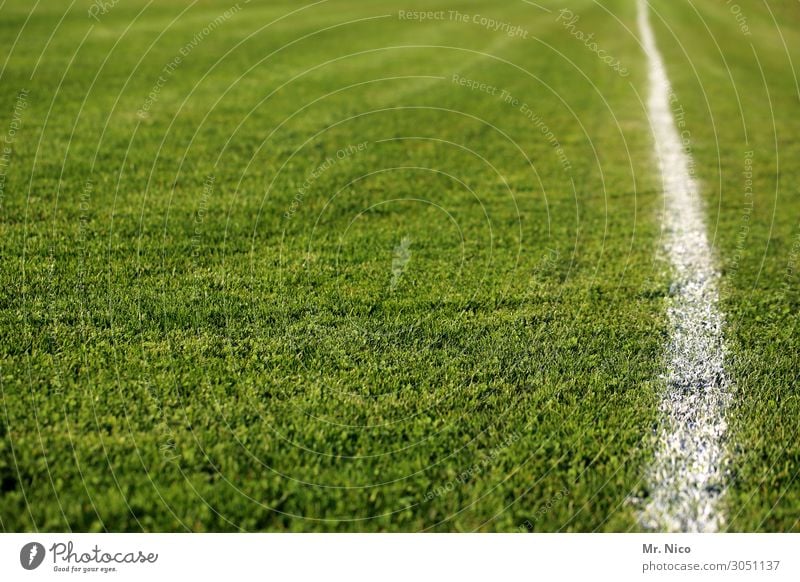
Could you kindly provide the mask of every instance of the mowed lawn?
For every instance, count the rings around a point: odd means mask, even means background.
[[[2,165],[0,331],[0,525],[5,530],[123,531],[625,531],[636,528],[652,455],[662,384],[669,274],[661,252],[661,192],[644,105],[647,81],[632,1],[574,2],[572,29],[550,3],[548,11],[523,2],[269,2],[126,2],[64,6],[7,0],[0,10],[0,131],[11,149]],[[652,20],[690,126],[698,175],[708,187],[709,221],[725,272],[725,290],[738,402],[730,421],[737,452],[728,504],[734,529],[790,529],[797,526],[796,280],[786,274],[798,229],[792,164],[796,89],[773,24],[763,8],[747,3],[776,121],[773,125],[760,70],[725,8],[704,8],[709,27],[726,50],[755,154],[756,204],[743,250],[738,253],[744,149],[738,103],[712,39],[691,7],[664,1],[655,5],[690,54],[698,76],[660,18]],[[578,29],[627,69],[623,76],[576,37]],[[780,21],[789,46],[798,33],[787,3]],[[441,20],[416,20],[414,10],[445,11]]]
[[[657,14],[653,20],[679,105],[685,113],[685,128],[696,163],[696,175],[706,187],[709,231],[716,243],[723,274],[723,307],[727,318],[730,349],[729,368],[735,384],[735,403],[728,420],[734,462],[730,468],[730,490],[727,502],[728,528],[734,531],[797,531],[800,527],[800,332],[800,171],[796,161],[800,153],[800,94],[797,68],[800,63],[800,14],[796,3],[780,1],[695,4],[696,9],[666,0],[653,4]]]

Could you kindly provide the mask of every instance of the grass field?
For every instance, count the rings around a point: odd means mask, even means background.
[[[4,531],[635,531],[648,488],[645,471],[653,459],[665,362],[670,272],[662,251],[662,193],[646,108],[647,70],[636,32],[636,3],[629,0],[553,2],[283,2],[80,2],[70,6],[7,0],[0,5],[0,126],[7,152],[1,160],[0,370],[0,525]],[[734,405],[729,412],[730,478],[724,508],[732,531],[800,530],[798,355],[800,240],[798,86],[792,63],[800,63],[800,19],[796,2],[737,0],[750,34],[728,4],[653,1],[651,18],[682,113],[722,277]]]
[[[731,436],[735,453],[728,506],[730,529],[738,531],[797,531],[800,527],[800,437],[797,420],[800,416],[798,346],[800,342],[798,276],[800,253],[800,219],[798,193],[799,171],[792,161],[800,151],[796,137],[800,124],[796,113],[800,98],[794,66],[800,58],[800,35],[797,6],[790,2],[739,2],[750,36],[738,25],[743,21],[728,6],[704,7],[700,13],[665,3],[657,9],[663,18],[659,28],[674,87],[685,110],[700,179],[707,185],[710,232],[719,247],[732,356],[730,368],[736,385],[734,410],[730,414]]]

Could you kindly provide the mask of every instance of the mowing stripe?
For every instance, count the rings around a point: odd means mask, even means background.
[[[684,149],[671,110],[671,103],[676,102],[650,25],[647,0],[638,0],[638,26],[649,69],[648,115],[655,142],[655,152],[661,174],[665,200],[664,234],[666,251],[672,264],[673,278],[668,316],[671,330],[666,354],[667,386],[661,405],[662,417],[654,463],[649,472],[650,497],[639,518],[645,528],[663,531],[707,532],[718,530],[723,521],[718,508],[724,492],[725,435],[726,431],[725,412],[729,398],[729,383],[724,370],[723,317],[719,309],[718,281],[720,276],[713,263],[712,250],[707,237],[698,185],[691,173],[692,159]]]

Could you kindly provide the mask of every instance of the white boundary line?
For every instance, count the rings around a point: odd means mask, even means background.
[[[638,21],[640,36],[648,60],[649,85],[648,114],[655,141],[655,152],[662,178],[665,201],[665,247],[672,266],[671,300],[668,313],[671,330],[666,356],[667,366],[667,388],[661,404],[662,418],[654,463],[649,472],[650,497],[639,518],[645,528],[663,531],[705,532],[717,531],[723,522],[719,507],[724,491],[725,435],[726,431],[725,412],[729,398],[729,384],[724,368],[723,317],[719,310],[718,273],[714,266],[712,250],[707,237],[699,186],[691,173],[692,159],[684,149],[670,106],[676,102],[649,21],[647,0],[638,0]]]

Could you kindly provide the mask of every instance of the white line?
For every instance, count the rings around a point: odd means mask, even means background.
[[[650,26],[647,0],[638,0],[638,25],[649,68],[649,86],[648,113],[664,190],[666,250],[673,267],[672,296],[668,312],[671,330],[667,353],[667,387],[661,404],[662,418],[654,464],[649,471],[650,497],[639,518],[644,527],[661,531],[705,532],[718,530],[723,521],[719,507],[724,490],[725,436],[726,431],[725,412],[729,398],[729,383],[724,370],[723,318],[719,310],[718,273],[713,264],[712,250],[707,237],[699,186],[691,173],[693,163],[690,155],[684,148],[672,112],[677,100],[672,90]]]

